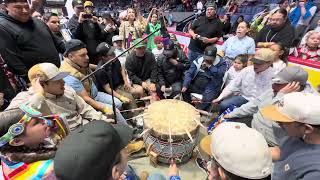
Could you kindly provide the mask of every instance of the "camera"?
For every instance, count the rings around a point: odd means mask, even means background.
[[[91,14],[82,14],[82,17],[85,19],[90,19],[94,16]]]

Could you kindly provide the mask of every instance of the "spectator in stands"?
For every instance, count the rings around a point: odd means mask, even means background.
[[[41,113],[27,106],[24,105],[19,108],[5,111],[0,113],[0,132],[1,142],[0,146],[1,158],[1,177],[4,179],[31,179],[35,177],[39,179],[45,179],[54,176],[53,167],[53,159],[57,150],[57,145],[47,140],[53,140],[49,137],[54,133],[54,128],[58,128],[63,127],[64,123],[60,117],[56,116],[48,116],[44,117]],[[58,122],[63,126],[51,127],[49,126]],[[67,135],[65,134],[61,134],[61,139]],[[59,129],[66,132],[67,132],[67,129]]]
[[[229,34],[231,29],[230,15],[226,14],[223,16],[224,17],[220,19],[223,25],[223,26],[222,30],[224,35]]]
[[[272,88],[263,93],[253,100],[252,100],[238,108],[235,109],[230,113],[223,117],[227,119],[232,119],[237,122],[242,122],[262,133],[270,146],[278,146],[280,137],[284,136],[283,132],[277,124],[271,121],[269,121],[263,118],[260,110],[264,107],[280,100],[283,95],[294,92],[300,92],[318,94],[307,81],[308,79],[308,73],[302,68],[298,66],[290,66],[285,68],[276,75],[272,80]]]
[[[112,16],[108,13],[104,13],[102,17],[103,17],[103,21],[101,25],[100,25],[102,30],[103,30],[104,41],[109,44],[112,44],[112,40],[113,36],[117,35],[119,34],[119,30],[117,25],[112,18]]]
[[[256,43],[258,48],[265,47],[269,47],[275,43],[279,42],[283,44],[286,47],[291,47],[295,32],[294,28],[293,28],[288,20],[287,15],[287,11],[284,9],[279,9],[271,16],[270,20],[269,25],[263,27],[257,34],[255,40]]]
[[[61,41],[64,41],[64,39],[60,31],[60,21],[58,15],[54,13],[49,13],[45,14],[43,18],[45,23],[46,23],[53,34],[55,36]]]
[[[66,42],[66,51],[64,55],[65,57],[60,68],[60,71],[67,72],[71,73],[66,77],[64,79],[65,83],[69,86],[73,88],[79,96],[83,98],[83,100],[97,110],[109,115],[113,113],[111,108],[113,104],[112,99],[110,95],[103,92],[99,92],[95,83],[94,77],[91,76],[84,80],[82,79],[92,71],[89,68],[89,61],[85,44],[79,40],[75,39]],[[126,123],[126,122],[122,115],[118,111],[116,112],[117,120],[121,123]],[[114,105],[115,105],[117,109],[120,109],[122,105],[121,101],[117,100]]]
[[[305,60],[320,61],[320,33],[315,31],[310,31],[306,37],[306,42],[305,44],[301,44],[300,48],[298,48],[298,57],[303,59]]]
[[[87,48],[89,59],[91,64],[97,64],[98,62],[96,48],[98,44],[102,41],[102,32],[100,27],[98,23],[98,19],[93,13],[93,11],[94,7],[92,2],[90,1],[86,1],[83,6],[84,7],[84,11],[79,13],[79,16],[76,14],[71,18],[68,24],[68,27],[75,38],[80,40],[85,43]],[[74,4],[74,8],[76,9],[80,7],[81,9],[81,5],[78,4],[78,2],[76,2],[72,4]],[[73,0],[76,1],[78,0]]]
[[[190,68],[185,74],[182,91],[184,100],[191,103],[191,93],[202,94],[202,103],[198,104],[197,108],[203,110],[207,110],[210,106],[209,102],[210,102],[218,96],[220,92],[223,81],[223,77],[227,68],[227,63],[223,59],[216,56],[217,50],[213,45],[206,47],[203,58],[199,58],[192,62]]]
[[[188,53],[188,58],[191,62],[196,59],[202,56],[203,53],[206,47],[211,45],[217,42],[222,35],[222,26],[220,21],[216,16],[216,5],[213,3],[209,3],[208,5],[207,3],[206,15],[205,17],[201,17],[195,20],[192,24],[190,30],[189,28],[189,33],[192,37],[190,41]]]
[[[229,5],[227,12],[227,14],[233,15],[235,12],[236,14],[236,12],[238,8],[238,6],[235,0],[232,0],[230,4]]]
[[[161,12],[157,9],[152,9],[148,17],[147,22],[146,33],[149,34],[153,33],[152,35],[148,36],[147,49],[151,51],[157,47],[157,46],[155,43],[154,39],[156,36],[165,37],[167,33],[164,19],[163,13]],[[155,32],[156,30],[157,32]]]
[[[62,80],[68,73],[63,72],[59,72],[58,68],[54,65],[50,63],[42,63],[32,67],[29,71],[28,75],[32,86],[26,91],[21,92],[14,98],[10,104],[7,109],[14,109],[25,103],[30,106],[40,111],[45,115],[54,114],[64,114],[67,121],[70,129],[74,130],[81,125],[93,120],[103,120],[109,122],[113,122],[113,120],[109,119],[101,113],[100,113],[95,110],[89,105],[79,96],[76,93],[73,89],[69,87],[64,85],[64,81]]]
[[[102,70],[97,71],[95,74],[99,90],[107,92],[108,94],[112,94],[112,89],[116,101],[121,101],[124,105],[123,109],[133,109],[137,108],[135,101],[135,99],[131,93],[135,93],[132,88],[127,77],[124,67],[122,67],[120,62],[117,58],[114,61],[107,65],[102,68]],[[111,46],[104,42],[98,45],[97,50],[101,60],[100,60],[96,68],[101,68],[102,64],[106,63],[115,58],[115,48]]]
[[[31,18],[31,10],[27,0],[3,0],[8,12],[0,12],[0,49],[1,55],[14,74],[22,75],[26,75],[29,68],[38,63],[45,62],[50,62],[58,66],[60,66],[59,52],[63,52],[65,49],[63,42],[57,40],[52,34],[48,27],[42,22],[34,18]]]
[[[302,35],[304,34],[306,29],[309,25],[309,24],[317,9],[317,7],[313,4],[312,0],[307,0],[307,2],[304,0],[299,0],[296,7],[292,9],[288,15],[288,17],[292,25],[296,28],[295,35],[296,35],[295,38],[297,39],[301,39]]]
[[[319,117],[320,112],[319,109],[320,96],[312,94],[297,92],[296,92],[285,95],[279,102],[272,106],[268,106],[262,109],[262,114],[265,119],[272,120],[279,124],[281,128],[288,134],[280,140],[279,147],[273,148],[274,170],[272,174],[272,179],[277,180],[288,179],[292,180],[305,179],[317,179],[320,175],[320,168],[318,162],[320,146],[319,145],[320,138],[319,129],[320,122]]]
[[[235,21],[237,22],[234,22],[233,26],[231,28],[231,33],[234,34],[236,33],[237,28],[240,23],[244,21],[244,17],[245,16],[242,15],[238,16],[237,20]]]
[[[128,8],[127,11],[127,21],[122,21],[119,30],[119,35],[124,41],[124,46],[125,48],[129,48],[130,47],[132,42],[136,39],[142,37],[143,31],[142,24],[138,20],[137,13],[134,9],[130,8]]]
[[[144,96],[144,90],[148,91],[149,92],[156,92],[157,74],[157,66],[154,55],[150,52],[146,50],[146,46],[144,42],[139,42],[143,39],[139,38],[133,42],[133,45],[136,45],[134,51],[130,54],[127,57],[125,65],[129,78],[133,84],[133,89],[134,94],[139,94],[139,98]]]
[[[287,62],[288,62],[287,58],[288,54],[288,49],[284,47],[281,43],[277,43],[270,46],[270,49],[274,51],[275,58],[273,62],[272,66],[276,71],[276,73],[280,72],[281,70],[287,66]]]
[[[197,13],[199,16],[202,12],[203,6],[203,4],[201,0],[199,0],[196,5]]]
[[[167,91],[171,91],[169,96],[168,97],[174,97],[181,92],[184,73],[185,71],[189,69],[190,65],[190,64],[186,56],[185,56],[183,52],[181,57],[177,56],[179,55],[179,50],[175,46],[174,42],[170,40],[168,45],[166,45],[163,54],[159,56],[157,63],[158,71],[157,95],[162,99],[167,97],[164,97],[164,95]]]
[[[314,31],[319,32],[320,32],[320,18],[317,22],[317,25],[315,29],[314,30]]]
[[[252,57],[255,52],[255,44],[254,39],[248,36],[247,35],[250,30],[250,25],[246,22],[244,21],[240,23],[239,24],[236,31],[236,35],[229,38],[225,41],[220,50],[223,51],[218,54],[225,58],[228,64],[228,67],[232,67],[231,66],[236,56],[240,54],[246,54]]]
[[[233,64],[228,70],[225,74],[223,80],[224,78],[224,87],[225,87],[233,80],[240,75],[241,71],[246,67],[247,67],[248,57],[250,57],[246,54],[241,54],[236,56]]]
[[[83,126],[81,130],[70,133],[58,148],[54,161],[54,171],[57,179],[113,179],[111,180],[126,179],[123,174],[127,166],[128,156],[126,145],[127,146],[132,138],[133,131],[125,125],[117,125],[111,126],[110,124],[100,121],[94,121]]]
[[[227,122],[219,125],[213,130],[212,134],[207,136],[201,140],[200,145],[204,152],[210,156],[213,157],[210,163],[208,163],[208,180],[213,180],[217,179],[226,180],[241,180],[254,179],[265,180],[269,179],[273,168],[272,159],[268,145],[261,133],[253,129],[249,128],[244,123],[231,122]]]
[[[159,55],[161,55],[162,54],[164,50],[163,39],[161,36],[155,36],[154,39],[154,43],[156,46],[157,47],[153,49],[152,52],[154,55],[157,62]]]
[[[275,58],[274,52],[272,50],[265,48],[261,48],[256,52],[254,56],[251,60],[253,62],[253,66],[249,66],[242,70],[241,74],[235,79],[233,81],[220,95],[218,98],[213,100],[213,103],[219,103],[220,113],[224,112],[228,108],[231,106],[235,106],[240,107],[240,106],[257,97],[262,93],[271,88],[271,80],[275,73],[275,70],[271,66]],[[240,92],[235,95],[236,92]]]

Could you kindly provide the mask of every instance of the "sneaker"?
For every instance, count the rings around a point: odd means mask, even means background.
[[[196,158],[195,161],[196,163],[199,168],[200,169],[206,174],[208,174],[207,163],[208,162],[200,158]]]
[[[133,153],[139,152],[144,146],[144,142],[142,141],[138,141],[134,142],[130,142],[127,146],[127,148],[126,146],[129,155],[131,155]]]

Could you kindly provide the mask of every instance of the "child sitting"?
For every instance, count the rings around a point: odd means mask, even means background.
[[[67,135],[68,131],[63,120],[58,116],[52,115],[48,116],[44,116],[39,112],[30,107],[25,105],[21,105],[20,108],[8,110],[0,113],[0,143],[1,163],[2,169],[1,176],[3,175],[5,179],[45,179],[50,177],[54,177],[53,168],[53,158],[57,150],[56,145]],[[55,136],[54,140],[51,136]]]
[[[306,37],[306,41],[303,45],[302,43],[300,47],[298,50],[298,57],[305,60],[319,61],[320,59],[320,47],[319,49],[320,41],[320,33],[315,31],[310,31]]]
[[[154,39],[154,43],[156,44],[156,48],[153,49],[152,52],[154,55],[157,62],[157,60],[158,56],[163,53],[164,49],[163,44],[163,38],[160,36],[155,36]]]
[[[234,79],[238,76],[242,69],[246,67],[247,65],[248,59],[248,55],[244,54],[241,54],[237,56],[236,57],[233,64],[225,74],[224,77],[224,86],[226,86]]]

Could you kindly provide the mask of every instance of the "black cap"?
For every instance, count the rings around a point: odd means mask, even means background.
[[[167,57],[172,57],[175,51],[176,51],[175,44],[172,40],[169,40],[167,44],[164,45],[164,49],[163,54]]]
[[[20,2],[25,3],[23,2],[28,3],[28,1],[26,0],[2,0],[4,1],[0,1],[4,3],[4,4],[15,3]]]
[[[97,47],[96,50],[99,56],[112,55],[114,55],[115,49],[114,47],[110,45],[105,42],[100,43]]]
[[[213,45],[207,47],[205,48],[204,57],[203,55],[204,60],[213,60],[211,61],[215,60],[217,51],[217,48]]]
[[[84,2],[81,0],[73,0],[72,3],[72,7],[74,7],[78,5],[84,6],[83,5]]]
[[[66,49],[64,54],[65,56],[69,54],[71,52],[79,50],[83,48],[86,48],[86,45],[81,41],[77,39],[72,39],[68,41],[65,44],[65,49]]]
[[[106,122],[101,120],[97,120],[88,123],[72,132],[66,137],[58,149],[54,159],[54,168],[55,174],[58,179],[65,180],[76,179],[74,180],[101,179],[108,179],[110,175],[108,172],[111,169],[117,154],[124,148],[125,148],[132,138],[133,131],[129,126],[121,124],[117,124],[113,126]]]

